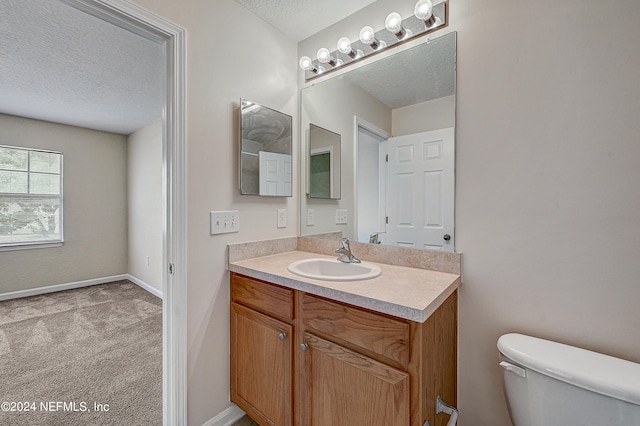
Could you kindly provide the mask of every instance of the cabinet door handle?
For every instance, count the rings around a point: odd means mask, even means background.
[[[279,340],[284,341],[286,337],[286,334],[287,333],[283,332],[278,335]]]
[[[301,351],[306,351],[308,347],[308,344],[306,343],[302,343],[300,346]]]

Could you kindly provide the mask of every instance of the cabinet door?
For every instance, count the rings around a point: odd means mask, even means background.
[[[386,365],[306,332],[304,338],[306,348],[303,353],[303,368],[299,390],[302,398],[298,416],[302,424],[314,426],[334,426],[338,425],[361,426],[409,426],[410,412],[409,374]]]
[[[292,337],[292,326],[232,302],[231,307],[231,400],[262,424],[278,426],[290,426],[292,422]]]

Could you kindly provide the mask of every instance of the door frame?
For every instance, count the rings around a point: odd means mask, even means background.
[[[383,218],[385,213],[386,199],[384,199],[386,192],[382,191],[381,185],[386,182],[386,168],[382,168],[382,159],[386,153],[386,140],[392,136],[389,133],[373,124],[354,114],[354,150],[353,154],[355,167],[353,169],[353,180],[355,187],[353,205],[354,215],[354,232],[357,239],[358,231],[358,187],[358,172],[359,166],[358,162],[359,146],[359,136],[361,128],[381,138],[380,145],[381,145],[379,175],[379,204],[378,211],[380,219],[380,231],[384,228]]]
[[[66,4],[164,46],[165,50],[165,86],[164,90],[162,159],[163,193],[163,263],[162,283],[163,299],[163,425],[187,424],[187,326],[186,219],[186,30],[179,26],[127,0],[61,0]]]
[[[330,157],[330,162],[329,160],[330,168],[329,174],[330,180],[330,191],[329,198],[334,200],[334,180],[333,173],[335,168],[334,165],[334,159],[333,146],[327,146],[319,148],[310,150],[309,159],[309,176],[311,176],[311,166],[312,159],[315,155],[319,155],[328,153]],[[311,180],[310,178],[309,187],[309,194],[311,198]]]

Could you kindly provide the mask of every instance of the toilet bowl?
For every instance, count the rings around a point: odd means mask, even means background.
[[[500,336],[497,346],[500,352],[500,364],[503,368],[503,385],[510,416],[514,426],[640,426],[640,364],[635,363],[590,351],[538,338],[513,333]]]

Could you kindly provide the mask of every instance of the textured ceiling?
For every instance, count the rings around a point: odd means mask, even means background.
[[[129,134],[161,118],[163,103],[163,48],[157,44],[71,7],[57,0],[0,0],[0,113],[15,115],[123,134]],[[446,49],[437,39],[431,42],[429,54],[412,55],[411,63],[397,55],[377,61],[374,66],[355,70],[347,76],[392,108],[453,94],[455,80],[446,78],[456,73],[442,72],[456,66],[442,54]],[[299,41],[340,20],[374,1],[370,0],[282,0],[276,1],[254,0],[235,0],[294,40]],[[415,91],[416,84],[425,90]]]
[[[239,3],[264,20],[271,24],[293,40],[298,42],[337,22],[374,2],[375,0],[268,0],[235,0]]]
[[[163,104],[163,48],[157,44],[71,7],[56,0],[0,0],[0,113],[15,115],[123,134],[128,134],[153,122],[161,117]]]

